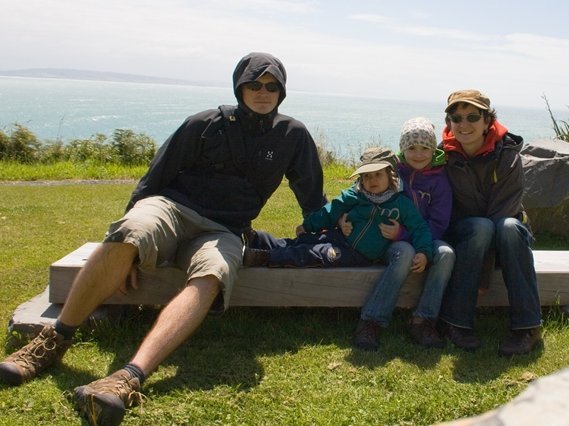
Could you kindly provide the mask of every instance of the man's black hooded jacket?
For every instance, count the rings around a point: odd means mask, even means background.
[[[290,117],[278,113],[277,108],[269,114],[262,115],[252,112],[242,103],[240,86],[247,82],[254,81],[267,72],[271,73],[281,86],[279,106],[286,96],[286,72],[283,65],[277,58],[265,53],[250,53],[238,63],[233,76],[234,91],[239,104],[234,109],[234,115],[241,131],[243,146],[249,160],[250,171],[246,174],[236,165],[229,144],[235,142],[228,139],[225,120],[219,109],[207,110],[191,116],[165,141],[152,161],[147,172],[141,179],[132,194],[127,211],[139,200],[152,195],[162,195],[193,209],[203,216],[224,225],[234,233],[239,234],[250,225],[270,196],[278,187],[285,175],[304,214],[319,209],[326,201],[323,192],[323,175],[315,144],[310,134],[302,123]]]

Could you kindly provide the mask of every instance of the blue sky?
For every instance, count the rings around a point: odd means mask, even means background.
[[[288,90],[371,96],[392,99],[443,102],[451,91],[462,88],[477,88],[489,95],[494,104],[542,108],[545,93],[553,108],[565,111],[569,101],[569,2],[559,1],[409,1],[241,0],[237,1],[203,0],[0,0],[3,20],[0,29],[0,70],[54,67],[119,72],[230,84],[231,73],[238,59],[250,51],[269,51],[284,61],[289,75]]]

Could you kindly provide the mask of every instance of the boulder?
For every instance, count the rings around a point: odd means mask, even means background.
[[[569,238],[569,183],[569,143],[558,139],[546,139],[533,141],[524,146],[521,152],[525,176],[525,189],[523,203],[529,217],[532,228],[535,234],[548,233]]]
[[[439,426],[523,426],[548,425],[569,425],[568,417],[569,407],[569,367],[532,382],[525,391],[510,402],[496,409],[476,417],[465,418],[440,424]],[[530,377],[532,373],[527,373]]]

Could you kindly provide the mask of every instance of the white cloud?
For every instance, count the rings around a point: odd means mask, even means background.
[[[249,51],[268,51],[281,58],[288,69],[290,89],[372,95],[392,98],[439,101],[457,87],[481,87],[507,104],[541,104],[541,93],[546,93],[552,104],[559,108],[569,102],[569,89],[566,84],[566,70],[569,66],[569,40],[519,32],[493,33],[504,28],[459,24],[448,20],[444,26],[433,26],[433,18],[411,9],[406,14],[413,19],[398,20],[388,13],[366,13],[342,14],[333,10],[339,3],[314,0],[254,0],[226,1],[166,0],[162,2],[126,0],[0,0],[0,8],[6,18],[0,28],[2,69],[43,67],[80,68],[229,83],[235,62]]]

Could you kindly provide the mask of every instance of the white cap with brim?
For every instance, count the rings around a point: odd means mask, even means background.
[[[365,150],[360,158],[360,163],[357,169],[349,176],[351,178],[358,174],[374,172],[381,170],[387,167],[391,167],[395,170],[397,166],[397,162],[395,154],[390,149],[379,147],[373,147]]]
[[[388,167],[391,167],[391,164],[387,162],[378,162],[380,163],[375,163],[363,165],[361,166],[355,171],[350,175],[350,179],[356,175],[378,171]]]

